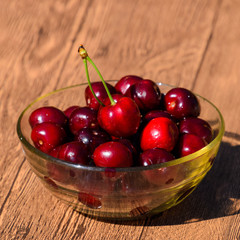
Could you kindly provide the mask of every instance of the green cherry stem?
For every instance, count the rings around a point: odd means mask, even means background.
[[[90,80],[88,68],[87,63],[87,59],[86,59],[88,55],[86,51],[82,45],[80,45],[78,49],[78,51],[83,60],[85,68],[85,70],[87,78],[88,83],[90,90],[92,93],[94,97],[100,105],[105,106],[101,101],[96,95],[92,87],[91,81]]]
[[[85,67],[87,69],[86,60],[88,60],[92,65],[98,74],[103,84],[108,96],[110,100],[111,104],[112,105],[116,104],[112,97],[110,92],[100,72],[97,67],[88,55],[88,54],[84,47],[82,46],[84,45],[80,45],[79,49],[78,50],[78,51],[80,55],[84,61]],[[86,69],[88,81],[90,82],[88,74],[88,69],[87,71]],[[100,100],[96,98],[96,96],[94,93],[94,97],[98,100],[100,101]],[[91,91],[91,88],[90,89]],[[102,104],[103,106],[103,103]]]
[[[90,62],[97,72],[102,82],[107,93],[110,100],[111,104],[112,105],[116,104],[112,97],[110,92],[105,82],[105,81],[102,76],[100,72],[94,63],[89,56],[87,56],[87,60]]]
[[[90,80],[89,73],[88,69],[87,62],[86,58],[83,58],[83,60],[85,67],[86,74],[88,83],[90,90],[92,93],[94,97],[100,105],[105,106],[102,102],[96,95],[92,87],[91,81]]]

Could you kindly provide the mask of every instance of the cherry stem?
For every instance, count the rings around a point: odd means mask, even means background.
[[[86,59],[87,60],[92,64],[92,65],[98,74],[103,84],[108,96],[110,100],[111,104],[112,105],[116,104],[112,97],[110,92],[108,88],[106,83],[97,67],[88,55],[88,54],[84,47],[82,46],[84,45],[80,45],[78,51],[80,55],[84,61],[85,67],[87,69]],[[87,72],[87,77],[89,82],[90,82],[88,74],[88,70],[85,71]],[[98,99],[97,98],[95,94],[93,94],[96,99],[97,100],[101,101]],[[89,86],[90,87],[91,83]],[[91,91],[91,88],[90,89]],[[103,103],[102,104],[103,106]]]
[[[88,69],[87,62],[86,58],[83,58],[83,60],[85,67],[86,74],[88,83],[90,90],[92,93],[94,97],[100,105],[105,106],[102,102],[96,95],[92,87],[91,81],[90,80],[89,73]]]

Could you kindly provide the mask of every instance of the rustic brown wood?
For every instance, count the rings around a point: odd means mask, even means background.
[[[0,239],[197,239],[239,239],[239,218],[240,202],[239,175],[240,131],[238,118],[240,114],[239,80],[240,48],[239,42],[240,36],[240,2],[235,0],[203,0],[165,1],[143,0],[139,1],[95,0],[46,1],[15,0],[11,1],[0,1],[0,150],[1,154],[0,171]],[[189,88],[213,101],[223,113],[226,124],[226,133],[217,159],[211,171],[195,191],[179,205],[153,218],[131,222],[102,222],[81,215],[51,196],[31,171],[23,155],[16,133],[17,118],[26,105],[38,96],[55,89],[86,81],[83,65],[77,53],[79,43],[84,44],[106,79],[118,79],[125,74],[137,74],[151,79]],[[92,79],[97,80],[96,74],[90,69]]]

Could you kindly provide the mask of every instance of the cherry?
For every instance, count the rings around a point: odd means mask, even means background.
[[[93,152],[94,152],[95,148],[99,146],[101,144],[107,142],[111,140],[111,137],[104,131],[100,129],[95,129],[83,128],[85,129],[81,129],[77,134],[75,138],[80,142],[88,146],[90,156]]]
[[[73,105],[75,106],[72,106],[68,107],[65,111],[64,109],[64,113],[69,119],[71,114],[75,109],[80,108],[80,106]]]
[[[89,162],[87,149],[85,145],[84,144],[77,141],[73,141],[75,142],[70,142],[66,143],[60,147],[58,154],[58,158],[72,163],[79,164],[88,165]]]
[[[157,169],[153,169],[148,171],[144,171],[143,173],[150,183],[152,183],[156,185],[168,185],[176,181],[177,175],[178,170],[176,166],[168,166],[170,167],[165,167]],[[141,166],[149,166],[154,164],[158,164],[170,161],[175,159],[175,158],[172,154],[167,151],[163,149],[157,148],[153,148],[155,149],[149,149],[140,154],[139,161]]]
[[[179,127],[180,133],[189,133],[197,135],[203,139],[208,143],[210,143],[213,137],[213,132],[209,123],[204,120],[200,118],[188,118],[181,121]]]
[[[120,99],[124,97],[124,95],[116,93],[117,94],[112,94],[112,97],[115,103],[119,102]],[[104,105],[111,105],[111,101],[108,97],[104,99],[103,102]]]
[[[133,161],[136,160],[137,155],[137,151],[133,144],[132,143],[129,139],[125,139],[119,138],[121,139],[116,139],[113,141],[119,142],[123,144],[127,147],[128,147],[128,148],[131,152],[132,153]]]
[[[98,128],[99,126],[97,119],[97,111],[88,107],[82,107],[74,110],[70,116],[69,121],[69,127],[72,133],[75,135],[79,132],[78,131],[84,128],[90,128],[95,129],[93,128]]]
[[[94,92],[98,99],[102,101],[106,98],[108,97],[108,95],[106,91],[102,82],[95,82],[93,83],[92,84],[92,88]],[[85,96],[86,102],[89,107],[93,109],[98,110],[100,105],[98,101],[97,101],[95,97],[92,93],[89,86],[85,89]],[[106,83],[107,86],[111,94],[117,93],[114,87],[111,85],[112,84]]]
[[[45,122],[35,126],[32,130],[31,134],[31,138],[36,148],[40,150],[45,153],[49,153],[52,149],[59,145],[60,145],[65,141],[66,137],[66,133],[64,129],[60,126],[54,123],[51,123]]]
[[[178,148],[179,156],[182,157],[183,157],[193,153],[201,149],[207,145],[206,141],[205,141],[200,137],[196,135],[192,134],[184,134],[180,137],[179,142]]]
[[[119,102],[114,104],[115,105],[109,105],[104,107],[100,107],[99,111],[98,112],[98,121],[101,127],[111,135],[118,137],[127,137],[132,135],[136,133],[140,124],[141,117],[140,112],[135,102],[131,99],[127,97],[124,97],[119,100]]]
[[[190,91],[184,88],[174,88],[167,92],[165,96],[165,105],[166,109],[170,114],[179,119],[185,118],[188,117],[197,117],[200,113],[200,105],[196,96]]]
[[[178,139],[178,135],[179,135],[178,129],[176,125],[173,121],[168,118],[163,117],[159,117],[159,118],[152,119],[146,126],[143,130],[141,138],[141,142],[140,142],[142,150],[144,151],[148,149],[155,148],[162,148],[168,151],[172,151],[175,146]]]
[[[141,80],[129,87],[126,93],[126,96],[130,97],[135,101],[141,111],[147,111],[159,108],[161,99],[161,94],[157,84],[154,82],[150,80]]]
[[[93,95],[95,95],[96,100],[102,105],[98,112],[98,121],[101,127],[111,135],[118,137],[125,137],[130,136],[136,133],[138,129],[140,123],[141,117],[140,112],[136,104],[132,99],[125,97],[121,98],[117,103],[114,101],[108,88],[101,74],[96,66],[88,55],[86,51],[82,45],[78,49],[80,55],[82,58],[85,65],[86,73],[89,87]],[[88,69],[87,64],[87,60],[91,63],[97,72],[103,84],[111,103],[111,105],[104,106],[104,105],[99,99],[94,92],[89,77]]]
[[[153,111],[149,111],[143,118],[144,122],[147,123],[151,120],[158,117],[165,117],[170,119],[176,123],[177,123],[177,119],[174,118],[171,114],[166,111],[160,110],[151,110]]]
[[[93,159],[96,165],[96,166],[103,167],[115,168],[122,167],[129,167],[132,165],[133,161],[131,152],[128,148],[128,147],[123,144],[119,142],[116,142],[112,141],[110,142],[104,143],[97,147],[94,152],[93,155]]]
[[[63,127],[67,124],[67,118],[63,112],[57,108],[50,106],[45,106],[47,107],[42,107],[37,109],[32,112],[29,118],[29,122],[32,128],[37,125],[42,123],[47,122],[55,123]]]
[[[129,75],[122,77],[117,83],[115,86],[116,91],[124,95],[125,93],[126,95],[126,93],[129,88],[130,87],[134,84],[142,80],[142,78],[138,76],[132,75]]]

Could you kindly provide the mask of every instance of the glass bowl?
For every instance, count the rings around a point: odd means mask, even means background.
[[[34,147],[30,137],[31,133],[31,128],[28,122],[28,119],[32,111],[43,106],[54,106],[63,110],[73,105],[85,106],[84,91],[88,84],[81,84],[57,90],[39,98],[32,102],[21,114],[18,120],[17,127],[17,132],[22,145],[23,151],[32,169],[41,181],[44,186],[55,196],[78,211],[89,216],[105,219],[119,219],[123,220],[139,218],[157,214],[176,205],[186,198],[197,186],[211,168],[219,148],[224,131],[224,121],[222,116],[218,109],[209,101],[202,97],[197,95],[199,101],[201,105],[201,113],[200,117],[206,120],[210,124],[214,131],[214,139],[206,146],[193,154],[164,163],[143,167],[119,168],[113,169],[79,165],[74,164],[57,159],[42,152]],[[174,87],[166,84],[157,83],[162,93],[165,93]],[[117,81],[107,81],[113,85]]]

